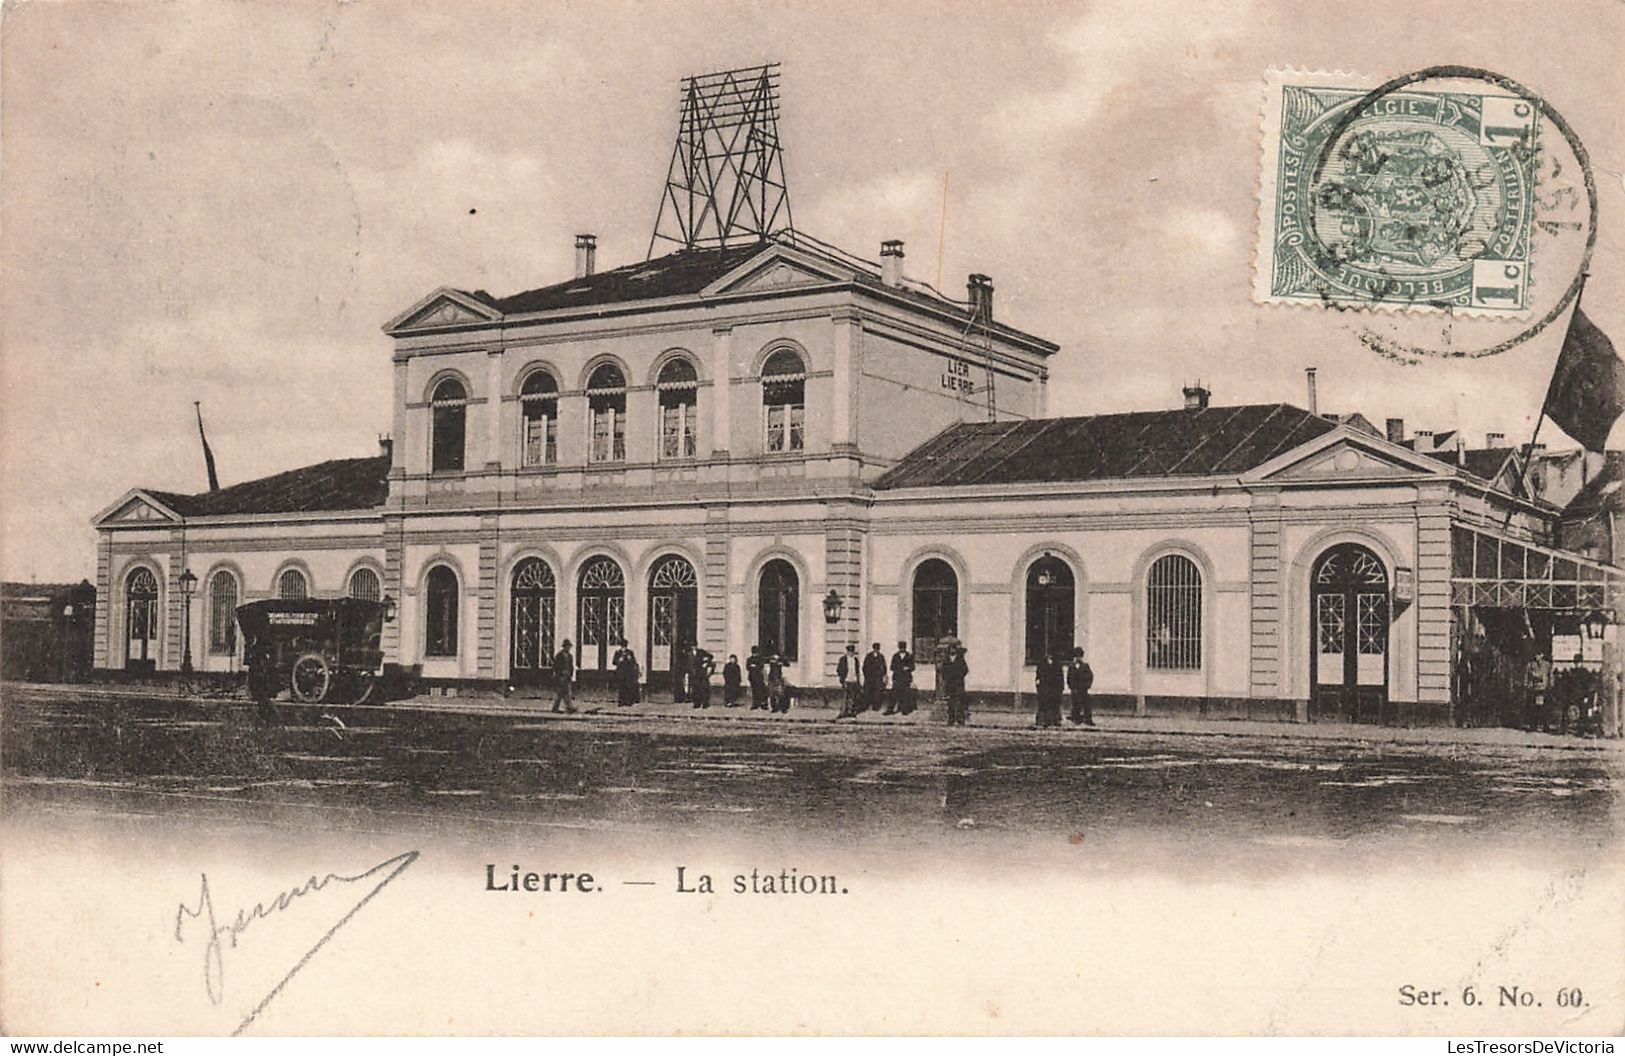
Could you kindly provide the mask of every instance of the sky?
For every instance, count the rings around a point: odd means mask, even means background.
[[[223,485],[330,458],[371,455],[392,417],[388,319],[442,284],[509,294],[570,277],[576,231],[598,233],[600,268],[644,257],[671,152],[681,76],[768,61],[782,62],[782,140],[796,226],[872,259],[882,239],[904,239],[910,275],[957,289],[972,270],[993,276],[998,317],[1062,345],[1052,363],[1051,412],[1073,414],[1178,406],[1183,383],[1207,382],[1215,403],[1304,402],[1304,367],[1317,367],[1320,409],[1527,438],[1561,341],[1561,326],[1490,360],[1397,362],[1373,354],[1358,338],[1367,325],[1434,342],[1500,333],[1493,324],[1410,318],[1397,321],[1253,303],[1264,73],[1273,67],[1347,71],[1378,82],[1441,62],[1490,68],[1533,88],[1567,118],[1591,154],[1602,217],[1585,312],[1625,348],[1625,74],[1608,40],[1625,40],[1625,3],[1584,0],[1535,7],[1428,2],[1345,4],[996,3],[930,0],[721,3],[489,2],[19,2],[5,5],[0,39],[0,577],[46,581],[95,577],[94,515],[133,487],[205,489],[192,402],[201,399]]]

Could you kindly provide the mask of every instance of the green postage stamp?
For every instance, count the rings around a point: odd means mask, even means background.
[[[1477,91],[1398,90],[1368,99],[1377,81],[1360,85],[1341,75],[1272,72],[1265,107],[1258,257],[1254,296],[1263,303],[1303,303],[1514,315],[1527,310],[1537,128],[1536,106],[1516,96]]]

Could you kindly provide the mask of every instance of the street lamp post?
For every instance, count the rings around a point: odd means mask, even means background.
[[[181,674],[185,677],[190,677],[193,671],[190,637],[190,612],[192,596],[197,586],[197,576],[189,569],[185,569],[179,578],[179,586],[183,601],[183,655],[181,665]]]

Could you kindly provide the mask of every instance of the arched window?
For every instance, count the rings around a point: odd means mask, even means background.
[[[1192,560],[1180,554],[1169,554],[1157,559],[1150,568],[1147,581],[1146,622],[1147,667],[1159,670],[1195,670],[1201,667],[1202,611],[1202,587],[1200,571]]]
[[[558,386],[552,375],[545,370],[535,370],[527,377],[521,389],[522,427],[522,466],[535,467],[554,464],[557,460],[557,408]]]
[[[356,568],[350,578],[348,586],[348,594],[350,598],[362,600],[377,601],[381,599],[381,591],[379,579],[375,571],[368,567],[364,566]]]
[[[804,445],[805,389],[805,364],[793,350],[781,349],[771,354],[764,364],[761,374],[766,427],[766,451],[771,452],[801,451]]]
[[[759,614],[758,643],[765,656],[777,655],[786,661],[794,661],[798,655],[799,621],[799,579],[793,567],[785,560],[775,559],[768,562],[762,569],[759,586]]]
[[[684,358],[670,360],[661,370],[657,382],[660,413],[660,459],[692,458],[696,456],[697,440],[697,376],[693,365]]]
[[[126,629],[127,645],[126,664],[132,669],[150,671],[156,665],[158,645],[159,617],[157,578],[146,567],[138,567],[130,572],[126,580]]]
[[[513,571],[511,592],[510,679],[517,684],[535,683],[551,667],[555,648],[554,638],[556,582],[551,568],[541,559],[532,557],[521,561]]]
[[[577,589],[577,653],[579,670],[591,672],[608,671],[611,667],[612,650],[625,637],[625,577],[620,565],[610,557],[600,555],[589,560],[580,570]]]
[[[425,655],[431,657],[455,657],[458,649],[458,580],[452,569],[444,565],[437,565],[429,571],[426,580],[425,628]]]
[[[287,568],[278,576],[277,589],[278,597],[282,599],[305,599],[308,595],[308,583],[303,573],[298,568]]]
[[[1038,664],[1046,655],[1059,659],[1069,656],[1075,643],[1074,614],[1074,580],[1071,570],[1065,562],[1053,556],[1043,556],[1029,567],[1026,583],[1026,621],[1025,664],[1031,666]]]
[[[235,611],[239,597],[238,583],[234,575],[228,571],[220,570],[211,578],[209,586],[209,631],[208,644],[210,653],[217,655],[231,655],[236,651],[236,630]]]
[[[624,462],[626,455],[625,446],[626,385],[624,374],[613,364],[603,364],[593,371],[588,383],[590,426],[589,462]]]
[[[436,386],[431,397],[432,472],[458,472],[464,469],[467,398],[467,393],[460,381],[447,377]]]
[[[922,562],[915,571],[912,592],[912,624],[913,650],[920,662],[935,663],[940,640],[957,634],[958,583],[956,574],[947,562],[935,557]]]

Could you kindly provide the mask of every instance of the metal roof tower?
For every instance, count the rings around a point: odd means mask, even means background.
[[[779,63],[687,77],[682,80],[679,128],[648,256],[652,258],[659,243],[668,242],[684,248],[723,247],[761,241],[793,228],[778,131],[779,101]]]

